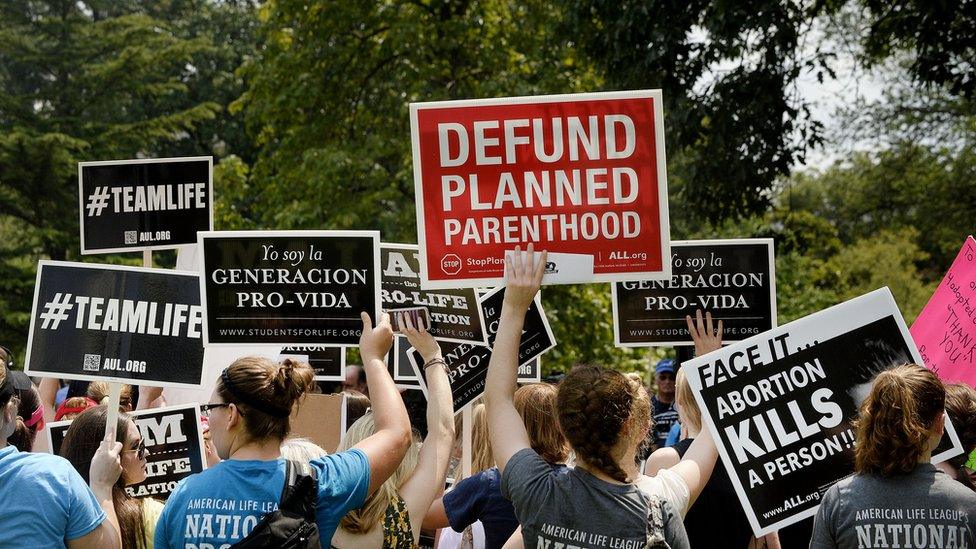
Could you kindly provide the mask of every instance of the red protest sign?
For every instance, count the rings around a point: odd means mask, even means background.
[[[503,279],[505,251],[530,242],[550,253],[545,284],[666,278],[669,274],[669,225],[661,91],[651,90],[410,104],[410,109],[422,281],[425,288],[492,286]]]

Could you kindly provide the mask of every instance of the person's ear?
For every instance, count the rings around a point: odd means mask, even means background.
[[[236,404],[231,403],[228,407],[228,418],[227,427],[229,431],[237,427],[243,420],[243,416],[240,411]]]
[[[944,435],[945,429],[946,416],[945,412],[938,414],[934,423],[933,430],[934,434],[940,438]]]

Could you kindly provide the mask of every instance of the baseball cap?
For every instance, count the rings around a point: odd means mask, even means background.
[[[665,372],[676,373],[676,365],[675,360],[669,358],[665,358],[658,362],[655,368],[655,374]]]
[[[7,402],[10,397],[14,395],[15,391],[21,391],[30,389],[32,384],[29,377],[21,371],[15,371],[4,365],[6,375],[2,384],[0,384],[0,402]]]

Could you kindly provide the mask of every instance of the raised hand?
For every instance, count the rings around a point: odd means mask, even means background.
[[[425,363],[437,357],[441,356],[441,350],[437,341],[427,331],[429,327],[423,325],[423,319],[419,319],[421,324],[415,328],[409,315],[400,314],[398,320],[401,329],[401,333],[406,336],[412,347],[421,353]]]
[[[393,340],[393,332],[390,323],[389,314],[383,313],[379,323],[374,327],[370,318],[366,312],[362,312],[361,317],[363,324],[363,328],[359,343],[361,357],[364,363],[369,360],[376,359],[382,361],[389,351],[392,346]]]
[[[713,328],[713,324],[711,313],[707,312],[703,321],[702,312],[700,309],[696,311],[696,317],[693,322],[691,315],[686,316],[686,320],[689,331],[695,344],[696,356],[700,356],[721,348],[723,328],[723,324],[721,320],[718,321],[717,330]]]
[[[507,271],[504,302],[524,312],[531,304],[540,287],[547,260],[547,252],[543,251],[538,262],[535,261],[533,245],[530,243],[526,251],[522,252],[519,246],[516,246],[514,253],[506,256],[506,267]]]
[[[115,430],[113,429],[107,432],[105,437],[100,444],[90,463],[89,475],[90,485],[94,488],[98,487],[109,488],[116,483],[122,472],[120,459],[122,444],[115,441]]]

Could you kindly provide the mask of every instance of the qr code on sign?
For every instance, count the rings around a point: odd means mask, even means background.
[[[137,235],[137,231],[124,231],[124,240],[125,244],[138,244]]]
[[[98,372],[100,369],[101,359],[101,355],[89,354],[85,354],[84,357],[83,370],[86,371]]]

